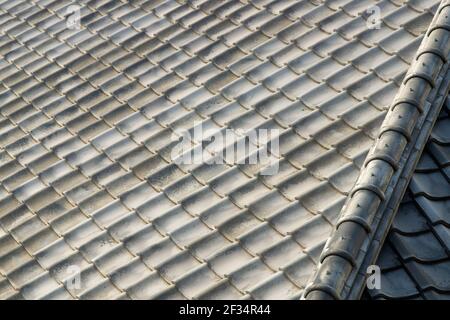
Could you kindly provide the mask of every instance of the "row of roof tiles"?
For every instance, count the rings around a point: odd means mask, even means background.
[[[447,173],[448,169],[449,143],[448,126],[450,101],[448,97],[446,103],[434,127],[427,145],[411,180],[406,196],[403,200],[394,220],[389,236],[377,262],[380,266],[382,271],[382,287],[378,290],[370,290],[366,293],[373,298],[384,299],[403,299],[407,298],[424,299],[448,299],[449,286],[448,279],[450,262],[449,258],[450,248],[448,206],[450,195],[450,178]]]
[[[168,297],[203,298],[243,297],[248,298],[299,298],[346,196],[385,115],[385,109],[396,92],[435,8],[435,1],[379,2],[383,19],[380,29],[366,30],[364,11],[373,1],[299,1],[225,1],[186,2],[166,1],[81,1],[81,30],[67,30],[64,13],[71,1],[3,1],[0,6],[2,69],[1,144],[0,169],[2,184],[0,206],[2,231],[0,251],[1,286],[4,297],[43,298],[164,298]],[[171,162],[171,133],[180,128],[192,129],[196,120],[215,129],[280,128],[279,174],[261,177],[258,167],[234,164],[183,166]],[[77,291],[66,287],[66,267],[71,264],[82,266],[83,287]],[[330,201],[322,202],[325,193]]]
[[[405,156],[407,144],[411,139],[420,115],[424,110],[425,102],[431,91],[435,86],[440,74],[445,76],[447,72],[444,66],[450,53],[450,29],[450,3],[444,1],[439,8],[432,22],[411,66],[406,75],[401,86],[381,127],[379,135],[367,157],[363,168],[344,206],[335,230],[328,240],[320,259],[321,263],[314,281],[307,289],[305,294],[305,298],[340,298],[347,280],[353,270],[357,265],[357,259],[361,249],[373,233],[374,220],[382,202],[386,201],[386,194],[390,192],[389,187],[401,162],[401,158]]]

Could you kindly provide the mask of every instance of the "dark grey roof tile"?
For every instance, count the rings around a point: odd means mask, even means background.
[[[245,52],[240,49],[237,47],[230,49],[215,57],[212,61],[214,63],[220,67],[225,68],[229,66],[235,62],[239,61],[246,56]]]
[[[308,249],[305,252],[316,264],[316,265],[319,263],[320,255],[322,252],[325,245],[325,241],[320,241],[319,243]]]
[[[233,202],[237,204],[241,207],[245,207],[257,199],[263,198],[269,193],[270,189],[268,188],[262,183],[258,179],[254,179],[230,193],[229,196]]]
[[[168,266],[170,269],[170,263],[173,258],[177,258],[182,252],[176,245],[169,237],[166,237],[152,244],[148,247],[143,250],[140,254],[144,263],[154,269],[157,266],[164,266],[168,262]],[[189,262],[189,256],[184,255],[179,257],[180,259],[187,258],[189,263],[192,259],[191,258]]]
[[[231,168],[215,178],[210,181],[211,188],[215,190],[219,195],[227,195],[232,191],[246,183],[250,178],[243,173],[237,168]]]
[[[428,152],[424,151],[426,152],[423,152],[416,167],[416,171],[421,172],[427,172],[434,171],[439,169],[439,165],[437,164],[433,158],[434,154],[433,152],[433,156]]]
[[[252,41],[247,42],[248,41],[252,39],[252,31],[247,27],[243,25],[241,25],[230,32],[226,34],[221,37],[225,44],[230,47],[235,46],[240,42],[238,41],[244,40],[245,38],[244,44],[246,41],[248,46],[249,45],[252,46]],[[263,39],[266,37],[259,33],[254,38],[258,40],[255,44],[259,42],[260,41],[264,41]]]
[[[228,279],[223,279],[214,286],[209,288],[197,296],[198,299],[209,299],[213,300],[215,299],[220,300],[225,299],[238,299],[242,298],[243,294],[234,287],[230,283]]]
[[[85,291],[79,294],[79,299],[85,300],[106,299],[114,299],[118,296],[120,295],[120,291],[113,286],[110,282],[106,280],[98,284],[93,288]]]
[[[442,173],[438,171],[439,172],[425,173],[418,173],[414,175],[411,181],[410,186],[412,192],[416,195],[424,195],[433,199],[446,198],[450,196],[449,191],[440,187],[448,184],[448,183],[445,177]]]
[[[450,119],[446,118],[441,121],[438,122],[435,127],[431,136],[432,140],[433,140],[440,144],[444,145],[449,144],[450,140],[450,130],[448,130],[448,126],[450,123]]]
[[[425,11],[430,9],[436,5],[436,3],[435,1],[425,0],[409,0],[408,3],[408,5],[417,10]]]
[[[422,293],[425,298],[425,299],[432,300],[449,300],[449,296],[447,293],[436,291],[433,289],[429,289],[431,290],[427,290]]]
[[[394,246],[399,253],[403,260],[415,260],[421,262],[430,262],[442,259],[446,257],[447,255],[445,251],[440,244],[437,238],[430,232],[426,233],[411,236],[404,236],[397,233],[392,233],[390,236],[390,241]]]
[[[445,226],[440,224],[433,227],[436,232],[438,237],[446,247],[447,251],[450,250],[450,232],[448,228]]]
[[[426,220],[421,213],[419,208],[417,208],[414,202],[408,202],[401,206],[401,207],[397,213],[396,218],[392,226],[392,229],[401,233],[407,234],[418,233],[425,231],[428,229],[427,221]]]
[[[27,299],[36,299],[40,297],[40,292],[44,291],[42,290],[47,290],[51,292],[52,290],[56,289],[59,285],[57,281],[52,278],[49,274],[45,274],[40,276],[32,281],[32,282],[25,285],[22,290],[22,295]]]
[[[431,12],[425,12],[425,13],[408,21],[408,22],[404,24],[404,28],[410,32],[418,36],[424,33],[430,23],[432,19],[434,14]]]
[[[438,144],[434,142],[430,142],[429,146],[428,147],[429,149],[432,153],[434,158],[440,166],[445,167],[447,167],[450,163],[450,148],[447,146],[443,146]]]
[[[140,259],[136,257],[129,264],[119,268],[110,274],[111,280],[114,284],[118,286],[121,290],[127,289],[151,275],[150,269],[143,264]]]
[[[211,231],[203,222],[198,219],[192,219],[192,220],[178,228],[170,233],[170,237],[178,244],[182,246],[189,246],[201,238],[208,235]]]
[[[449,291],[450,287],[448,279],[448,274],[450,265],[448,260],[444,261],[431,264],[421,264],[414,262],[409,263],[406,267],[416,274],[416,278],[419,286],[421,290],[430,289],[435,289],[441,292],[445,293]]]
[[[393,250],[391,245],[387,242],[386,243],[386,244],[379,256],[377,261],[382,271],[393,269],[400,267],[401,267],[401,260],[398,256]]]
[[[380,298],[378,297],[387,298],[413,298],[419,294],[416,288],[416,285],[413,281],[403,269],[396,269],[385,274],[381,280],[384,284],[379,291],[375,289],[369,293],[375,298]],[[401,279],[401,281],[397,280]],[[396,279],[396,281],[393,280]]]
[[[4,187],[8,190],[13,190],[17,188],[28,180],[33,178],[33,174],[27,169],[22,169],[19,171],[17,171],[9,176],[9,177],[4,179]]]
[[[179,180],[164,188],[164,192],[171,200],[175,202],[179,202],[186,198],[189,195],[197,190],[203,186],[191,175],[186,175]]]
[[[360,75],[360,71],[348,66],[349,61],[369,50],[357,40],[347,47],[347,41],[366,27],[363,18],[358,16],[370,2],[334,1],[322,4],[311,1],[260,1],[244,4],[238,1],[196,1],[184,4],[173,1],[149,0],[126,3],[94,2],[82,7],[83,23],[90,27],[81,31],[65,30],[65,22],[59,18],[70,3],[58,1],[40,3],[59,12],[54,17],[41,7],[30,6],[15,19],[0,26],[10,37],[2,44],[7,56],[2,73],[6,86],[2,92],[3,145],[9,153],[2,161],[0,174],[4,184],[50,225],[42,229],[37,227],[24,237],[23,247],[37,251],[48,244],[47,261],[78,261],[89,279],[81,290],[66,291],[59,286],[40,286],[50,280],[44,272],[23,289],[24,297],[62,297],[69,293],[76,298],[206,298],[210,297],[277,298],[299,298],[321,250],[344,199],[379,124],[375,109],[370,107],[370,119],[356,123],[357,114],[341,121],[338,116],[355,108],[359,99],[367,99],[381,110],[396,86],[389,83],[379,86],[368,81],[367,89],[355,85],[341,94],[344,79]],[[280,150],[273,155],[279,170],[273,177],[258,174],[266,165],[233,165],[228,156],[226,165],[185,164],[177,166],[169,155],[177,143],[169,140],[174,130],[185,129],[192,133],[197,121],[216,131],[263,128],[280,130]],[[5,190],[0,203],[4,223],[10,226],[12,217],[22,216],[13,226],[25,226],[30,212]],[[69,233],[65,239],[73,245],[82,245],[83,255],[68,251],[59,258],[55,251],[62,242],[55,238],[56,233]],[[408,11],[385,0],[383,14],[394,12],[402,19],[409,19]],[[380,78],[389,81],[392,76],[399,82],[397,66],[378,69]],[[265,260],[253,255],[270,253],[274,269],[287,265],[287,271],[274,274]],[[161,223],[182,207],[180,215],[190,219],[173,220],[169,227]],[[383,25],[379,35],[362,40],[389,38],[392,30]],[[307,223],[321,211],[324,215],[323,224]],[[226,254],[229,247],[241,253],[233,258]],[[310,255],[306,260],[296,259],[303,249]],[[42,181],[51,185],[40,186],[36,177],[40,172]],[[322,81],[334,73],[334,84]],[[8,42],[12,37],[27,47]],[[280,251],[292,257],[283,262]],[[332,52],[338,63],[325,58]],[[60,280],[53,267],[49,275]],[[31,25],[18,21],[28,17]],[[15,281],[23,274],[17,273],[11,277]],[[284,236],[289,232],[295,232],[294,238]],[[141,255],[142,261],[129,253]],[[36,77],[27,80],[31,71]],[[16,156],[21,162],[10,162]],[[109,246],[98,246],[104,240]],[[150,271],[156,267],[160,275]],[[231,281],[222,277],[229,273]]]

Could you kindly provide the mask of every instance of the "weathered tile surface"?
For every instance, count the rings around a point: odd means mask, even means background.
[[[366,294],[371,298],[380,299],[401,299],[410,298],[433,299],[448,299],[450,288],[449,276],[450,272],[450,217],[449,213],[450,199],[450,180],[448,162],[450,155],[450,98],[447,98],[440,115],[436,123],[410,183],[407,193],[401,204],[394,221],[377,263],[381,269],[381,290],[367,290]]]
[[[81,9],[81,30],[67,28],[68,7],[76,3],[68,0],[6,0],[0,4],[0,298],[33,299],[48,298],[101,299],[195,298],[210,299],[233,298],[283,299],[300,297],[365,157],[436,8],[438,0],[390,1],[190,0],[76,1]],[[177,143],[170,138],[181,129],[191,130],[200,123],[216,132],[231,129],[238,138],[244,129],[279,129],[280,152],[273,155],[279,163],[279,172],[270,176],[261,175],[262,166],[236,165],[227,158],[224,164],[177,164],[170,156]],[[444,149],[447,133],[444,128],[435,132],[435,160],[439,167],[435,179],[449,179],[443,166],[450,160]],[[379,28],[369,28],[367,8],[378,4],[382,20]],[[81,270],[81,287],[70,286],[70,265]],[[417,188],[427,186],[428,177],[416,180]],[[442,197],[441,191],[431,187],[429,196]],[[192,141],[192,149],[201,146],[203,141]],[[424,269],[423,274],[432,276],[432,269]],[[421,258],[434,261],[435,255]]]

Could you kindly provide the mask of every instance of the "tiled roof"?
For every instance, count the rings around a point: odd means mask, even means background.
[[[352,299],[360,297],[365,285],[367,270],[375,260],[389,230],[390,223],[395,215],[402,197],[433,126],[450,87],[450,74],[448,70],[448,59],[450,55],[450,1],[443,1],[431,23],[424,38],[383,123],[376,141],[369,152],[359,176],[346,201],[332,235],[328,240],[321,257],[317,272],[305,291],[305,297],[309,299]],[[445,194],[449,192],[444,181],[434,181],[435,189]],[[417,179],[413,179],[410,188],[418,190],[423,186],[417,184]],[[426,244],[421,250],[426,250]]]
[[[406,194],[397,213],[389,234],[377,262],[381,269],[381,289],[370,290],[366,291],[372,298],[383,299],[401,298],[428,299],[450,299],[450,293],[450,218],[449,214],[450,198],[450,97],[448,97],[413,175]]]
[[[217,299],[221,298],[290,299],[301,298],[346,199],[359,174],[364,161],[437,8],[438,0],[383,1],[365,0],[298,1],[286,0],[190,0],[80,1],[81,29],[67,28],[67,9],[76,2],[68,0],[0,0],[0,247],[0,298],[50,298],[113,299],[184,298]],[[199,123],[217,133],[230,128],[238,141],[244,139],[241,130],[279,129],[280,151],[272,154],[280,168],[275,175],[262,175],[263,166],[232,163],[228,158],[223,164],[182,164],[170,157],[178,142],[170,138],[181,129],[193,130]],[[81,288],[67,286],[71,265],[81,269]],[[369,8],[377,4],[382,18],[379,28],[371,28]],[[202,147],[203,141],[193,140],[192,148]]]

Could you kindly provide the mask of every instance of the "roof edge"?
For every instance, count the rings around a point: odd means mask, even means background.
[[[408,187],[410,179],[414,173],[414,169],[419,161],[426,144],[439,115],[448,93],[450,86],[449,65],[447,62],[447,69],[446,76],[441,83],[441,85],[431,106],[428,115],[425,120],[423,125],[418,132],[415,144],[410,147],[411,151],[409,156],[394,188],[396,190],[383,208],[379,211],[381,214],[380,222],[376,231],[375,231],[358,272],[353,282],[346,295],[346,299],[358,299],[362,294],[365,287],[366,269],[376,261],[386,238],[404,195]]]
[[[355,185],[350,192],[340,213],[338,221],[322,252],[318,266],[310,284],[306,287],[302,298],[311,300],[322,299],[339,299],[358,298],[354,292],[362,293],[365,276],[354,282],[363,264],[367,264],[366,256],[376,259],[407,185],[423,148],[417,146],[425,143],[442,104],[435,103],[436,97],[444,85],[448,87],[445,77],[448,67],[448,61],[450,50],[450,0],[443,0],[440,5],[425,35],[413,61],[382,124],[379,135],[370,150]],[[393,196],[393,189],[402,191],[400,196]],[[362,287],[352,291],[353,283]],[[367,249],[378,253],[369,255]],[[385,210],[391,213],[385,218]],[[373,241],[376,233],[377,240]]]

